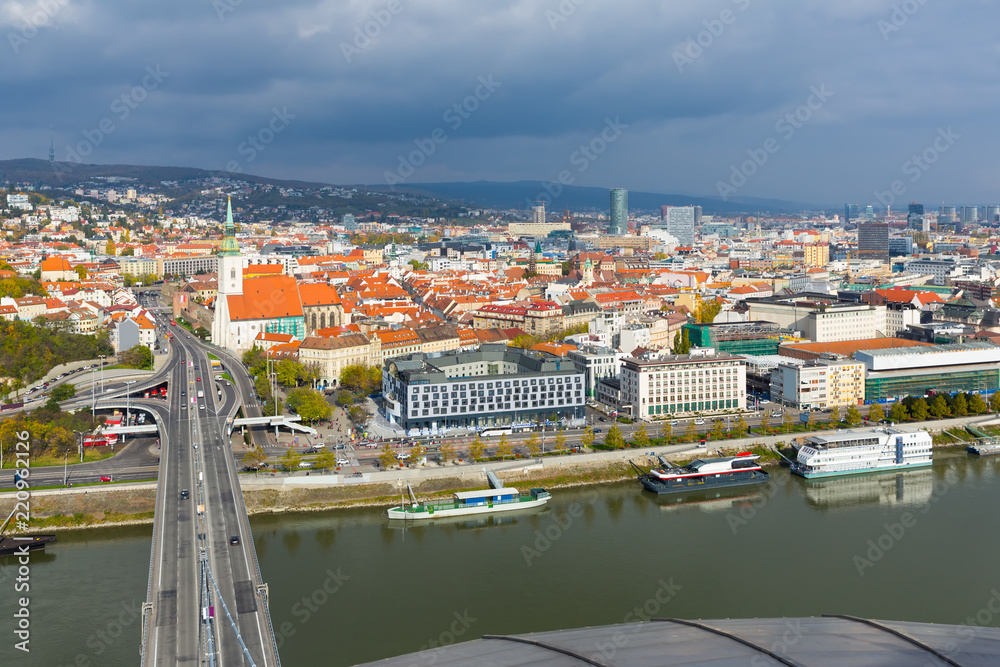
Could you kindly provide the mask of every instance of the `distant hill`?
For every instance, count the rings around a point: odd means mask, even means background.
[[[397,187],[395,191],[412,192],[489,208],[525,208],[548,192],[540,181],[495,182],[478,181],[474,182],[417,183]],[[724,202],[721,198],[629,191],[628,196],[630,210],[658,211],[661,205],[701,205],[705,214],[731,214],[764,212],[775,213],[788,213],[806,210],[818,210],[822,208],[811,204],[772,199],[745,198],[734,198]],[[558,211],[568,207],[573,210],[607,210],[609,206],[609,188],[574,186],[563,186],[563,190],[547,207],[549,211]],[[368,185],[369,191],[388,191],[389,187],[382,185]]]
[[[186,167],[167,167],[159,166],[80,164],[65,162],[51,162],[39,159],[26,158],[10,160],[0,160],[0,182],[28,182],[48,186],[64,186],[98,177],[121,177],[134,178],[137,185],[158,186],[161,181],[186,181],[214,177],[238,179],[253,183],[269,184],[282,187],[311,188],[323,187],[330,184],[267,178],[251,175]]]

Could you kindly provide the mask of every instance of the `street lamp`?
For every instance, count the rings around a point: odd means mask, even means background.
[[[64,475],[63,486],[66,486],[67,482],[67,469],[68,453],[64,453]]]
[[[79,434],[80,437],[78,441],[78,448],[80,456],[80,462],[83,463],[83,438],[85,434],[81,431],[73,430],[74,434]]]
[[[106,355],[98,355],[101,360],[101,393],[103,394],[105,390],[104,380],[104,376],[103,372],[104,362]]]

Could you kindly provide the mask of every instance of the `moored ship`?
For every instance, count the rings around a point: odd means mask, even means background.
[[[639,480],[647,490],[659,494],[669,494],[711,489],[761,484],[767,482],[771,476],[757,463],[759,456],[746,452],[733,457],[706,459],[698,459],[685,466],[676,466],[660,456],[661,466],[644,472],[633,464],[639,472]]]
[[[839,433],[809,436],[799,449],[796,460],[791,466],[791,472],[807,478],[814,478],[885,471],[913,469],[933,465],[931,436],[925,431],[893,427],[878,429],[848,431]]]

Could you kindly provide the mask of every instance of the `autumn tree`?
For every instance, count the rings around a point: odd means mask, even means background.
[[[937,419],[941,419],[950,414],[950,412],[946,401],[943,395],[939,394],[934,397],[930,404],[929,409],[930,415]]]
[[[635,447],[642,448],[647,448],[650,444],[650,440],[645,423],[641,423],[638,429],[633,432],[632,442]]]
[[[988,411],[988,406],[979,393],[973,393],[968,401],[968,408],[971,413],[978,415],[982,414]]]
[[[620,429],[617,423],[613,423],[609,429],[604,442],[604,445],[610,449],[623,449],[625,446],[625,442]]]
[[[483,458],[485,451],[485,447],[483,442],[478,435],[468,448],[468,456],[471,461],[477,461]]]
[[[541,453],[541,442],[539,436],[536,434],[532,434],[525,443],[528,450],[531,456],[536,457]]]
[[[964,395],[960,393],[955,396],[955,397],[952,403],[951,410],[954,417],[963,417],[968,415],[968,404]]]
[[[587,425],[581,438],[581,442],[584,447],[588,448],[592,448],[594,444],[596,437],[594,433],[593,427]]]
[[[566,447],[566,437],[563,431],[559,430],[556,435],[555,439],[556,445],[557,450],[564,450]]]
[[[890,410],[890,418],[892,421],[897,423],[904,422],[908,419],[909,415],[906,406],[901,402],[896,402]],[[926,417],[926,404],[924,407]]]
[[[512,445],[506,435],[501,435],[496,447],[496,455],[502,460],[512,455]]]
[[[439,460],[442,464],[448,462],[454,458],[454,446],[449,442],[443,440],[439,448]]]
[[[858,409],[855,405],[850,405],[845,414],[846,423],[850,426],[856,426],[860,424],[862,420],[862,418]]]
[[[386,443],[379,455],[379,461],[383,469],[388,469],[396,463],[397,461],[395,454],[389,444]]]
[[[909,409],[907,418],[911,418],[918,421],[923,421],[927,419],[929,414],[929,407],[926,401],[922,396],[912,401]]]
[[[880,422],[885,419],[884,412],[882,408],[878,403],[873,403],[869,409],[868,417],[870,421],[876,423]]]
[[[257,447],[246,452],[242,459],[243,464],[250,470],[258,471],[261,468],[266,466],[267,456],[263,449],[259,445]]]

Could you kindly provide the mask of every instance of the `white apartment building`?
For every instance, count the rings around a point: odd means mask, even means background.
[[[584,385],[586,397],[590,399],[595,397],[597,384],[599,380],[607,378],[618,378],[620,371],[622,354],[611,348],[595,346],[585,346],[567,353],[567,358],[573,362],[577,370],[584,373]]]
[[[840,302],[826,295],[810,294],[792,299],[767,299],[747,301],[750,306],[748,319],[775,322],[783,331],[796,331],[814,342],[828,342],[874,338],[886,336],[886,306]]]
[[[630,405],[633,417],[650,420],[660,417],[744,410],[746,406],[746,373],[745,358],[717,352],[711,348],[700,348],[687,355],[671,355],[652,353],[640,359],[629,357],[624,358],[621,374],[621,400],[623,407]]]
[[[821,359],[804,363],[783,363],[771,371],[770,390],[771,399],[783,405],[799,409],[817,409],[843,406],[856,405],[864,401],[865,382],[865,364],[841,357],[840,359]]]

